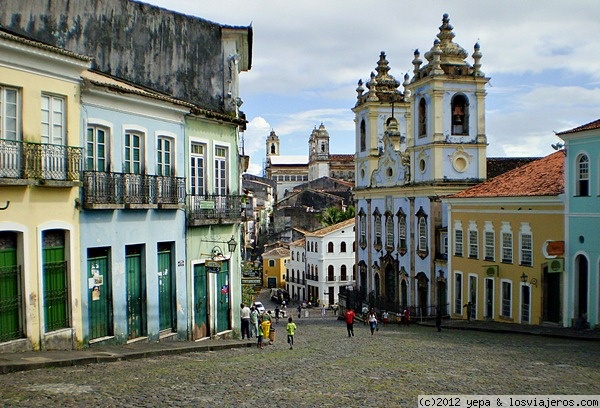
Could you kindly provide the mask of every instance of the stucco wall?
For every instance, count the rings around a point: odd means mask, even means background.
[[[28,35],[41,41],[94,58],[94,68],[118,77],[159,90],[213,111],[223,111],[224,80],[221,35],[221,25],[198,18],[172,12],[153,6],[128,0],[2,0],[0,11],[0,24],[11,30]]]

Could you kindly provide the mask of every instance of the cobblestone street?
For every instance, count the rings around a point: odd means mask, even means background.
[[[252,347],[62,368],[51,368],[0,375],[0,407],[85,406],[103,407],[114,406],[144,407],[165,406],[226,407],[416,407],[418,394],[600,394],[600,348],[597,342],[576,341],[515,334],[505,334],[458,330],[443,330],[440,334],[434,328],[419,326],[402,327],[394,326],[383,327],[371,337],[368,327],[359,322],[355,326],[355,338],[347,337],[345,323],[331,316],[295,319],[298,326],[294,350],[288,349],[283,319],[276,326],[276,341],[262,350]]]

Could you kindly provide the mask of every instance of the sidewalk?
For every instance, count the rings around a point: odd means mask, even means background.
[[[248,347],[257,345],[254,340],[232,340],[211,339],[199,341],[169,341],[149,343],[141,341],[125,345],[103,346],[95,346],[81,350],[51,351],[35,351],[15,353],[0,353],[0,374],[50,367],[60,367],[82,365],[94,363],[112,362],[150,357],[162,355],[184,354],[185,353],[214,351],[226,349]]]
[[[567,328],[556,325],[531,325],[474,320],[469,322],[467,320],[445,319],[442,322],[442,329],[483,331],[499,333],[536,335],[546,337],[579,340],[600,341],[600,330],[577,330],[573,328]],[[420,321],[417,318],[410,323],[425,326],[435,327],[435,320],[432,319]]]

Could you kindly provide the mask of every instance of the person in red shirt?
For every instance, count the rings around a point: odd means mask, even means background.
[[[347,325],[348,337],[354,337],[354,331],[353,329],[354,319],[356,315],[352,308],[351,308],[346,311],[345,316],[345,320]]]

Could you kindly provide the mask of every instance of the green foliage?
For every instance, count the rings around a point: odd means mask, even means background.
[[[355,217],[355,209],[353,206],[349,206],[343,211],[336,207],[329,207],[325,209],[322,213],[318,215],[318,219],[324,227],[330,226],[338,223]]]

